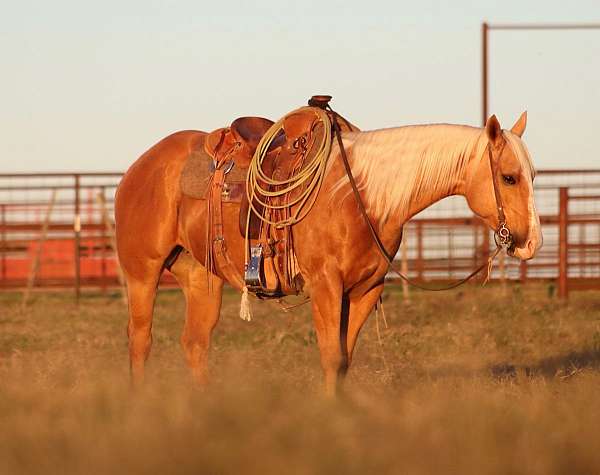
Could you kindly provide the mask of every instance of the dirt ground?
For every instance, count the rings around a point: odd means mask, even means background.
[[[179,343],[183,320],[183,298],[178,291],[162,291],[157,301],[147,385],[136,393],[129,390],[125,308],[117,295],[85,294],[78,307],[66,293],[36,293],[27,312],[20,311],[20,293],[0,293],[0,474],[188,473],[193,474],[387,474],[600,474],[600,292],[575,292],[567,305],[555,299],[552,285],[514,286],[467,287],[444,293],[411,292],[411,302],[405,303],[396,287],[385,291],[386,325],[372,315],[362,333],[343,396],[335,403],[320,397],[321,377],[315,336],[307,306],[285,313],[268,303],[253,303],[254,319],[249,324],[238,318],[239,297],[232,292],[227,293],[211,356],[212,385],[204,392],[191,389]]]

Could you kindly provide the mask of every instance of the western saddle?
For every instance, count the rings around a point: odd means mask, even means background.
[[[181,188],[184,194],[207,202],[209,225],[206,262],[207,269],[213,271],[217,269],[236,287],[245,288],[263,298],[297,294],[302,290],[303,281],[298,269],[294,253],[292,226],[278,227],[268,223],[271,219],[284,217],[290,213],[290,197],[300,189],[275,198],[260,196],[253,200],[251,210],[246,187],[248,171],[261,140],[274,125],[274,121],[259,117],[242,117],[233,121],[229,127],[220,128],[206,135],[191,155],[182,174]],[[324,136],[324,125],[314,109],[326,110],[331,96],[313,96],[309,101],[309,106],[296,110],[283,118],[260,164],[263,176],[281,182],[291,178],[310,162]],[[248,239],[246,271],[243,279],[227,254],[223,225],[222,202],[240,202],[239,225],[240,233]],[[338,124],[343,131],[359,131],[342,117]],[[261,189],[275,189],[276,185],[260,182]],[[276,206],[264,209],[267,202]]]

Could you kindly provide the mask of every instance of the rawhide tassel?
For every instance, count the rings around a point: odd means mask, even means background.
[[[242,292],[240,310],[240,319],[247,321],[251,321],[252,315],[250,303],[248,290],[246,286],[244,286]]]

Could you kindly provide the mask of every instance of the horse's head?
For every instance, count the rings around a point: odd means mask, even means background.
[[[465,193],[470,208],[494,230],[498,230],[503,219],[512,236],[512,242],[507,252],[522,260],[531,259],[542,244],[542,237],[540,223],[534,202],[533,187],[534,170],[526,147],[521,139],[526,127],[527,116],[524,112],[510,131],[502,130],[496,116],[489,117],[485,127],[487,146],[483,154],[471,161],[468,168]]]

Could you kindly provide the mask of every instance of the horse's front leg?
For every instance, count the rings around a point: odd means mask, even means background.
[[[360,331],[377,302],[383,290],[383,282],[365,292],[354,296],[350,296],[349,301],[349,312],[347,336],[347,347],[348,367],[351,364],[355,347],[358,337]]]
[[[313,317],[320,353],[322,367],[324,374],[325,394],[331,397],[335,396],[347,368],[347,354],[341,340],[342,302],[343,294],[341,280],[323,279],[313,284],[311,293]]]

